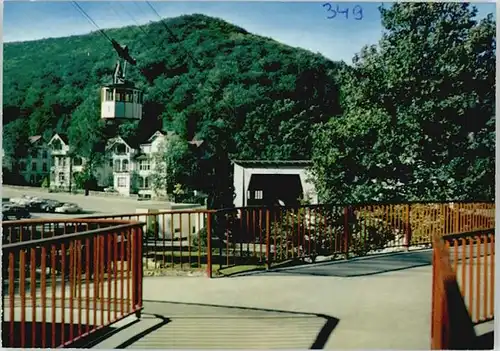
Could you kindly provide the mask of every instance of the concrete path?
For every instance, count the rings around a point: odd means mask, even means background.
[[[385,262],[384,269],[371,269],[370,275],[322,274],[315,275],[305,274],[271,273],[216,279],[185,277],[153,277],[144,279],[144,317],[137,323],[121,331],[97,346],[101,348],[129,347],[137,348],[289,348],[368,349],[428,349],[430,341],[431,281],[431,265],[425,265],[425,255],[420,252],[348,261],[351,271],[365,271],[368,267],[381,266],[381,262]],[[306,270],[321,267],[322,271],[338,272],[346,269],[345,263],[327,265],[323,264],[306,266]],[[411,257],[421,265],[408,265],[403,268],[394,263],[411,261]],[[390,270],[391,259],[395,270]]]

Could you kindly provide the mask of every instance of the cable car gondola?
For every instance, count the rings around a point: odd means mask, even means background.
[[[134,83],[125,79],[125,71],[128,63],[135,66],[137,61],[131,57],[126,46],[122,47],[112,38],[112,43],[119,56],[115,68],[113,83],[102,87],[101,90],[101,119],[106,120],[140,120],[142,117],[143,94],[141,90],[135,87]],[[120,63],[120,58],[124,62]]]

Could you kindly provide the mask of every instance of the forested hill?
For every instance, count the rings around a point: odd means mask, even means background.
[[[190,15],[165,20],[176,39],[171,36],[162,22],[154,22],[139,27],[135,26],[106,30],[107,34],[123,45],[127,45],[138,64],[127,69],[127,76],[145,91],[144,118],[139,125],[128,124],[120,127],[120,133],[141,139],[159,128],[177,131],[184,138],[209,138],[214,128],[231,137],[225,143],[229,152],[239,158],[298,159],[310,157],[311,145],[310,125],[326,121],[331,117],[340,114],[336,81],[341,63],[334,63],[320,55],[284,45],[273,40],[255,35],[222,20],[200,15]],[[83,155],[95,152],[97,146],[107,136],[103,124],[99,119],[99,87],[111,81],[116,58],[112,45],[98,31],[86,35],[4,44],[4,148],[7,155],[21,153],[28,136],[39,134],[48,137],[57,131],[68,132],[71,141]]]

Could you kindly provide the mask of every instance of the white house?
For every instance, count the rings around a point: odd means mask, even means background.
[[[100,187],[112,187],[115,191],[124,196],[129,196],[136,193],[140,196],[147,198],[165,195],[163,189],[155,189],[153,185],[153,178],[156,173],[166,172],[165,164],[161,162],[165,148],[165,143],[176,134],[172,131],[167,132],[157,131],[143,143],[118,136],[108,140],[105,151],[105,162],[95,168],[94,173]],[[47,167],[42,161],[38,162],[36,167],[47,168],[47,176],[50,169],[50,187],[56,189],[69,190],[73,185],[76,174],[83,171],[86,162],[84,158],[76,155],[76,150],[71,150],[67,136],[61,133],[54,135],[47,144]],[[188,143],[198,148],[204,142],[193,140]],[[45,157],[45,153],[41,153],[39,157]]]
[[[169,139],[175,135],[175,133],[171,131],[166,132],[157,131],[144,143],[140,144],[139,154],[136,159],[136,163],[137,179],[139,191],[139,195],[148,198],[165,195],[163,189],[154,189],[153,184],[153,176],[157,173],[166,171],[164,162],[159,162],[165,149],[166,143]]]
[[[106,153],[109,160],[109,165],[112,165],[113,180],[112,185],[115,190],[122,195],[129,196],[133,191],[134,184],[133,173],[135,169],[134,164],[134,158],[137,153],[137,147],[130,141],[119,136],[109,140],[106,149]]]
[[[85,159],[71,152],[71,148],[68,139],[66,135],[61,133],[56,133],[51,139],[48,144],[51,156],[50,188],[57,189],[68,190],[74,186],[74,179],[78,173],[83,172],[86,161]],[[96,168],[94,176],[96,177],[99,186],[108,186],[108,174],[104,165]]]
[[[312,162],[303,160],[293,161],[269,161],[255,160],[251,161],[233,160],[234,169],[233,180],[235,195],[234,203],[235,207],[276,205],[280,204],[290,206],[299,204],[299,199],[308,198],[311,204],[317,204],[318,200],[314,184],[308,180],[307,168]]]
[[[76,156],[71,158],[70,147],[67,135],[60,133],[54,135],[48,143],[51,154],[51,168],[50,187],[60,189],[69,189],[72,184],[72,174],[83,171],[84,160],[80,157]]]

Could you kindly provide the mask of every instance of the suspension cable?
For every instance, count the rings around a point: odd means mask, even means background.
[[[151,9],[156,15],[160,20],[160,21],[166,29],[174,41],[174,42],[179,43],[180,41],[168,26],[164,20],[152,5],[148,0],[144,1]],[[200,68],[200,64],[183,45],[182,47],[183,49],[186,54],[198,68]]]
[[[73,6],[92,24],[96,27],[96,28],[106,39],[112,43],[113,43],[113,40],[99,27],[96,23],[85,11],[76,1],[72,1]]]
[[[121,2],[116,2],[127,15],[136,25],[136,26],[141,32],[147,36],[149,36],[149,35],[142,27],[135,18],[125,7]]]

